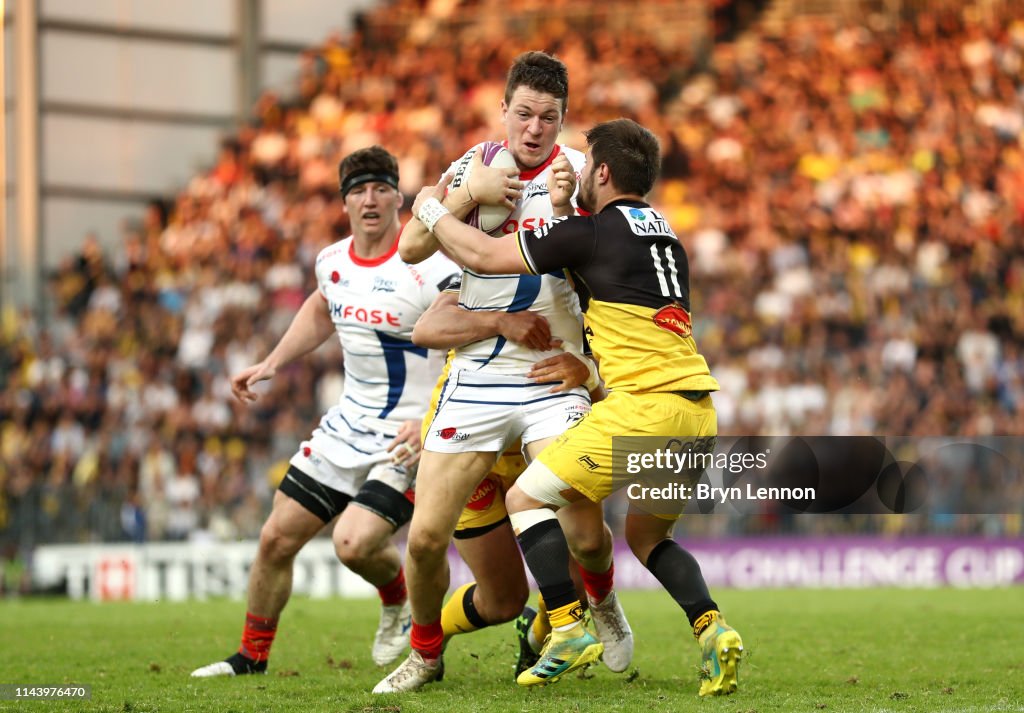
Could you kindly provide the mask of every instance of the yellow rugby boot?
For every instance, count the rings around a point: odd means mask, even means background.
[[[596,662],[603,652],[603,645],[580,623],[565,632],[553,631],[547,640],[537,663],[532,667],[522,672],[517,678],[517,683],[522,686],[540,685],[557,682],[564,674]]]
[[[702,651],[702,677],[699,696],[720,695],[727,695],[736,691],[738,686],[738,669],[743,653],[743,645],[739,634],[732,627],[728,626],[722,616],[718,615],[700,635],[699,641]]]

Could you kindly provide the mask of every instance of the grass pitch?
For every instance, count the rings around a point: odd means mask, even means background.
[[[446,680],[409,696],[372,696],[368,691],[389,669],[375,667],[368,656],[379,610],[375,600],[292,601],[286,609],[267,676],[190,680],[191,669],[228,656],[237,645],[244,614],[242,602],[95,604],[50,599],[0,602],[0,684],[91,684],[92,701],[0,702],[0,710],[148,712],[178,711],[257,712],[277,711],[385,713],[499,711],[547,713],[617,711],[689,711],[742,713],[782,711],[1024,711],[1024,593],[1020,590],[813,590],[719,591],[716,596],[731,623],[742,633],[747,651],[737,695],[704,701],[696,696],[699,653],[682,615],[664,592],[626,592],[621,596],[638,641],[633,668],[621,675],[598,667],[543,689],[519,689],[511,679],[515,647],[511,624],[460,637],[448,647]]]

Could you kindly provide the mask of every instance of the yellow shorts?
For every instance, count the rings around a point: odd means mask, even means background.
[[[600,502],[616,490],[628,486],[631,481],[623,466],[613,468],[613,437],[705,438],[717,436],[717,420],[715,408],[709,395],[694,401],[672,392],[638,393],[613,392],[605,399],[595,404],[591,412],[565,432],[539,454],[538,459],[561,479],[592,501]],[[680,513],[651,513],[675,519]]]
[[[521,443],[517,440],[497,461],[491,471],[477,487],[464,508],[457,524],[454,536],[458,539],[466,539],[485,534],[508,517],[504,499],[505,494],[526,467],[526,462],[521,453]],[[450,372],[452,352],[449,352],[447,360],[433,391],[421,432],[421,446],[425,439],[438,403],[443,386]]]

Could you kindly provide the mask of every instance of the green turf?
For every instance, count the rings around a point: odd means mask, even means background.
[[[378,609],[374,600],[293,601],[286,610],[267,676],[204,680],[189,679],[191,669],[229,655],[236,646],[244,610],[240,601],[102,605],[57,600],[29,600],[0,602],[0,683],[42,684],[91,683],[92,702],[0,702],[0,709],[52,711],[331,711],[385,712],[444,711],[534,711],[541,713],[616,711],[726,711],[733,713],[781,711],[1024,711],[1024,593],[1020,590],[940,590],[782,591],[722,591],[717,596],[731,622],[744,637],[748,656],[741,669],[740,692],[724,699],[702,700],[696,697],[698,650],[674,604],[662,592],[622,594],[636,634],[637,650],[630,673],[617,675],[599,667],[589,670],[586,681],[573,675],[548,688],[521,690],[511,680],[514,645],[510,625],[458,638],[449,648],[446,680],[411,696],[373,696],[367,692],[387,671],[374,666],[368,657]]]

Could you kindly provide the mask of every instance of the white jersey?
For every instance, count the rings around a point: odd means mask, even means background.
[[[404,420],[422,419],[444,355],[413,345],[411,337],[415,322],[441,292],[457,281],[459,270],[450,260],[439,253],[416,265],[405,264],[397,253],[397,241],[389,253],[373,260],[362,259],[354,254],[354,241],[350,236],[322,250],[316,259],[315,270],[319,292],[324,299],[342,345],[346,380],[340,403],[325,415],[319,427],[326,430],[364,432],[370,430],[393,436]],[[346,429],[338,427],[337,419],[345,420]]]
[[[552,336],[561,339],[578,353],[583,349],[582,320],[577,296],[562,272],[543,275],[481,275],[465,268],[462,276],[459,305],[468,310],[508,311],[512,312],[530,310],[542,314],[550,324]],[[539,229],[552,220],[552,210],[547,186],[548,170],[552,161],[561,153],[566,155],[578,177],[585,162],[585,154],[557,144],[551,155],[543,164],[519,175],[524,184],[521,197],[507,221],[492,234],[499,235],[510,234],[522,229]],[[509,342],[501,335],[456,348],[453,368],[507,375],[524,375],[536,361],[558,354],[561,350],[537,351]]]

